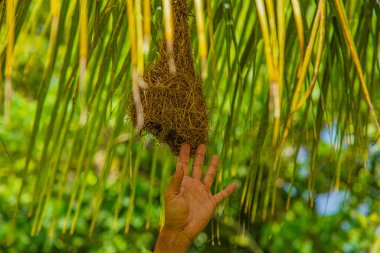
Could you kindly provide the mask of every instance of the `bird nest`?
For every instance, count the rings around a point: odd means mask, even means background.
[[[197,147],[197,145],[208,142],[208,135],[209,131],[208,118],[203,88],[202,81],[194,67],[194,58],[191,46],[191,39],[188,18],[190,14],[186,0],[172,0],[172,8],[174,20],[174,37],[173,54],[169,55],[167,49],[167,44],[164,38],[159,50],[157,58],[150,65],[143,78],[147,85],[147,88],[140,91],[141,102],[143,110],[144,121],[141,130],[146,131],[154,135],[159,142],[166,143],[177,156],[182,143],[189,143],[193,155]],[[129,114],[135,127],[137,124],[136,108],[131,94],[129,101]],[[173,73],[172,69],[173,59],[176,71]]]

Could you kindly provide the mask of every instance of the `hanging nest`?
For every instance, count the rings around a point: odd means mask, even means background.
[[[141,90],[140,94],[144,117],[144,122],[142,129],[154,135],[158,141],[168,144],[173,152],[178,155],[181,143],[189,143],[191,150],[191,154],[194,154],[198,145],[208,143],[208,134],[209,130],[207,113],[204,95],[203,96],[202,82],[199,76],[194,69],[194,60],[191,45],[190,29],[187,20],[190,13],[187,4],[186,0],[172,0],[172,5],[174,24],[174,45],[172,59],[167,52],[167,44],[164,38],[157,57],[148,69],[144,76],[144,80],[148,85],[147,89]],[[136,114],[136,108],[131,94],[129,101],[129,114],[135,127],[137,123]],[[176,71],[171,74],[170,67],[170,61],[172,64],[174,59]]]

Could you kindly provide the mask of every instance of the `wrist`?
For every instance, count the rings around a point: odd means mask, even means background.
[[[192,241],[189,239],[183,231],[177,230],[164,225],[164,226],[160,232],[159,236],[157,240],[154,252],[157,253],[175,253],[186,252]]]

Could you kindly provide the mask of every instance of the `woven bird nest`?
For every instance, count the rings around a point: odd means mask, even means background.
[[[191,153],[194,154],[198,144],[207,143],[209,130],[207,113],[204,95],[203,96],[202,82],[198,74],[194,68],[194,60],[191,45],[191,39],[189,26],[187,20],[190,13],[187,4],[186,0],[172,0],[172,6],[174,21],[174,38],[173,59],[167,54],[167,44],[164,39],[155,61],[149,66],[147,71],[144,76],[144,80],[148,86],[146,89],[140,91],[141,102],[143,107],[144,121],[142,129],[154,135],[158,141],[168,144],[173,152],[178,155],[181,143],[188,143],[191,148]],[[129,98],[129,113],[133,123],[136,127],[136,108],[132,98]],[[170,70],[170,60],[172,63],[174,58],[176,70],[173,74]]]

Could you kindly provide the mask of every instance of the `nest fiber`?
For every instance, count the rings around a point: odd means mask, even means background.
[[[148,88],[140,91],[141,100],[143,108],[144,118],[143,130],[153,134],[159,141],[168,144],[174,153],[178,155],[181,143],[188,143],[191,148],[191,153],[194,154],[198,144],[207,143],[209,130],[207,113],[204,95],[203,96],[202,82],[199,76],[194,69],[194,58],[191,47],[191,40],[189,26],[187,20],[189,15],[189,11],[186,0],[172,0],[172,6],[174,22],[174,45],[172,59],[167,52],[167,44],[164,39],[157,57],[148,69],[144,76],[144,80],[148,84]],[[130,103],[129,112],[133,122],[136,126],[136,111],[133,99],[129,99]],[[174,60],[176,71],[170,73],[170,63]]]

